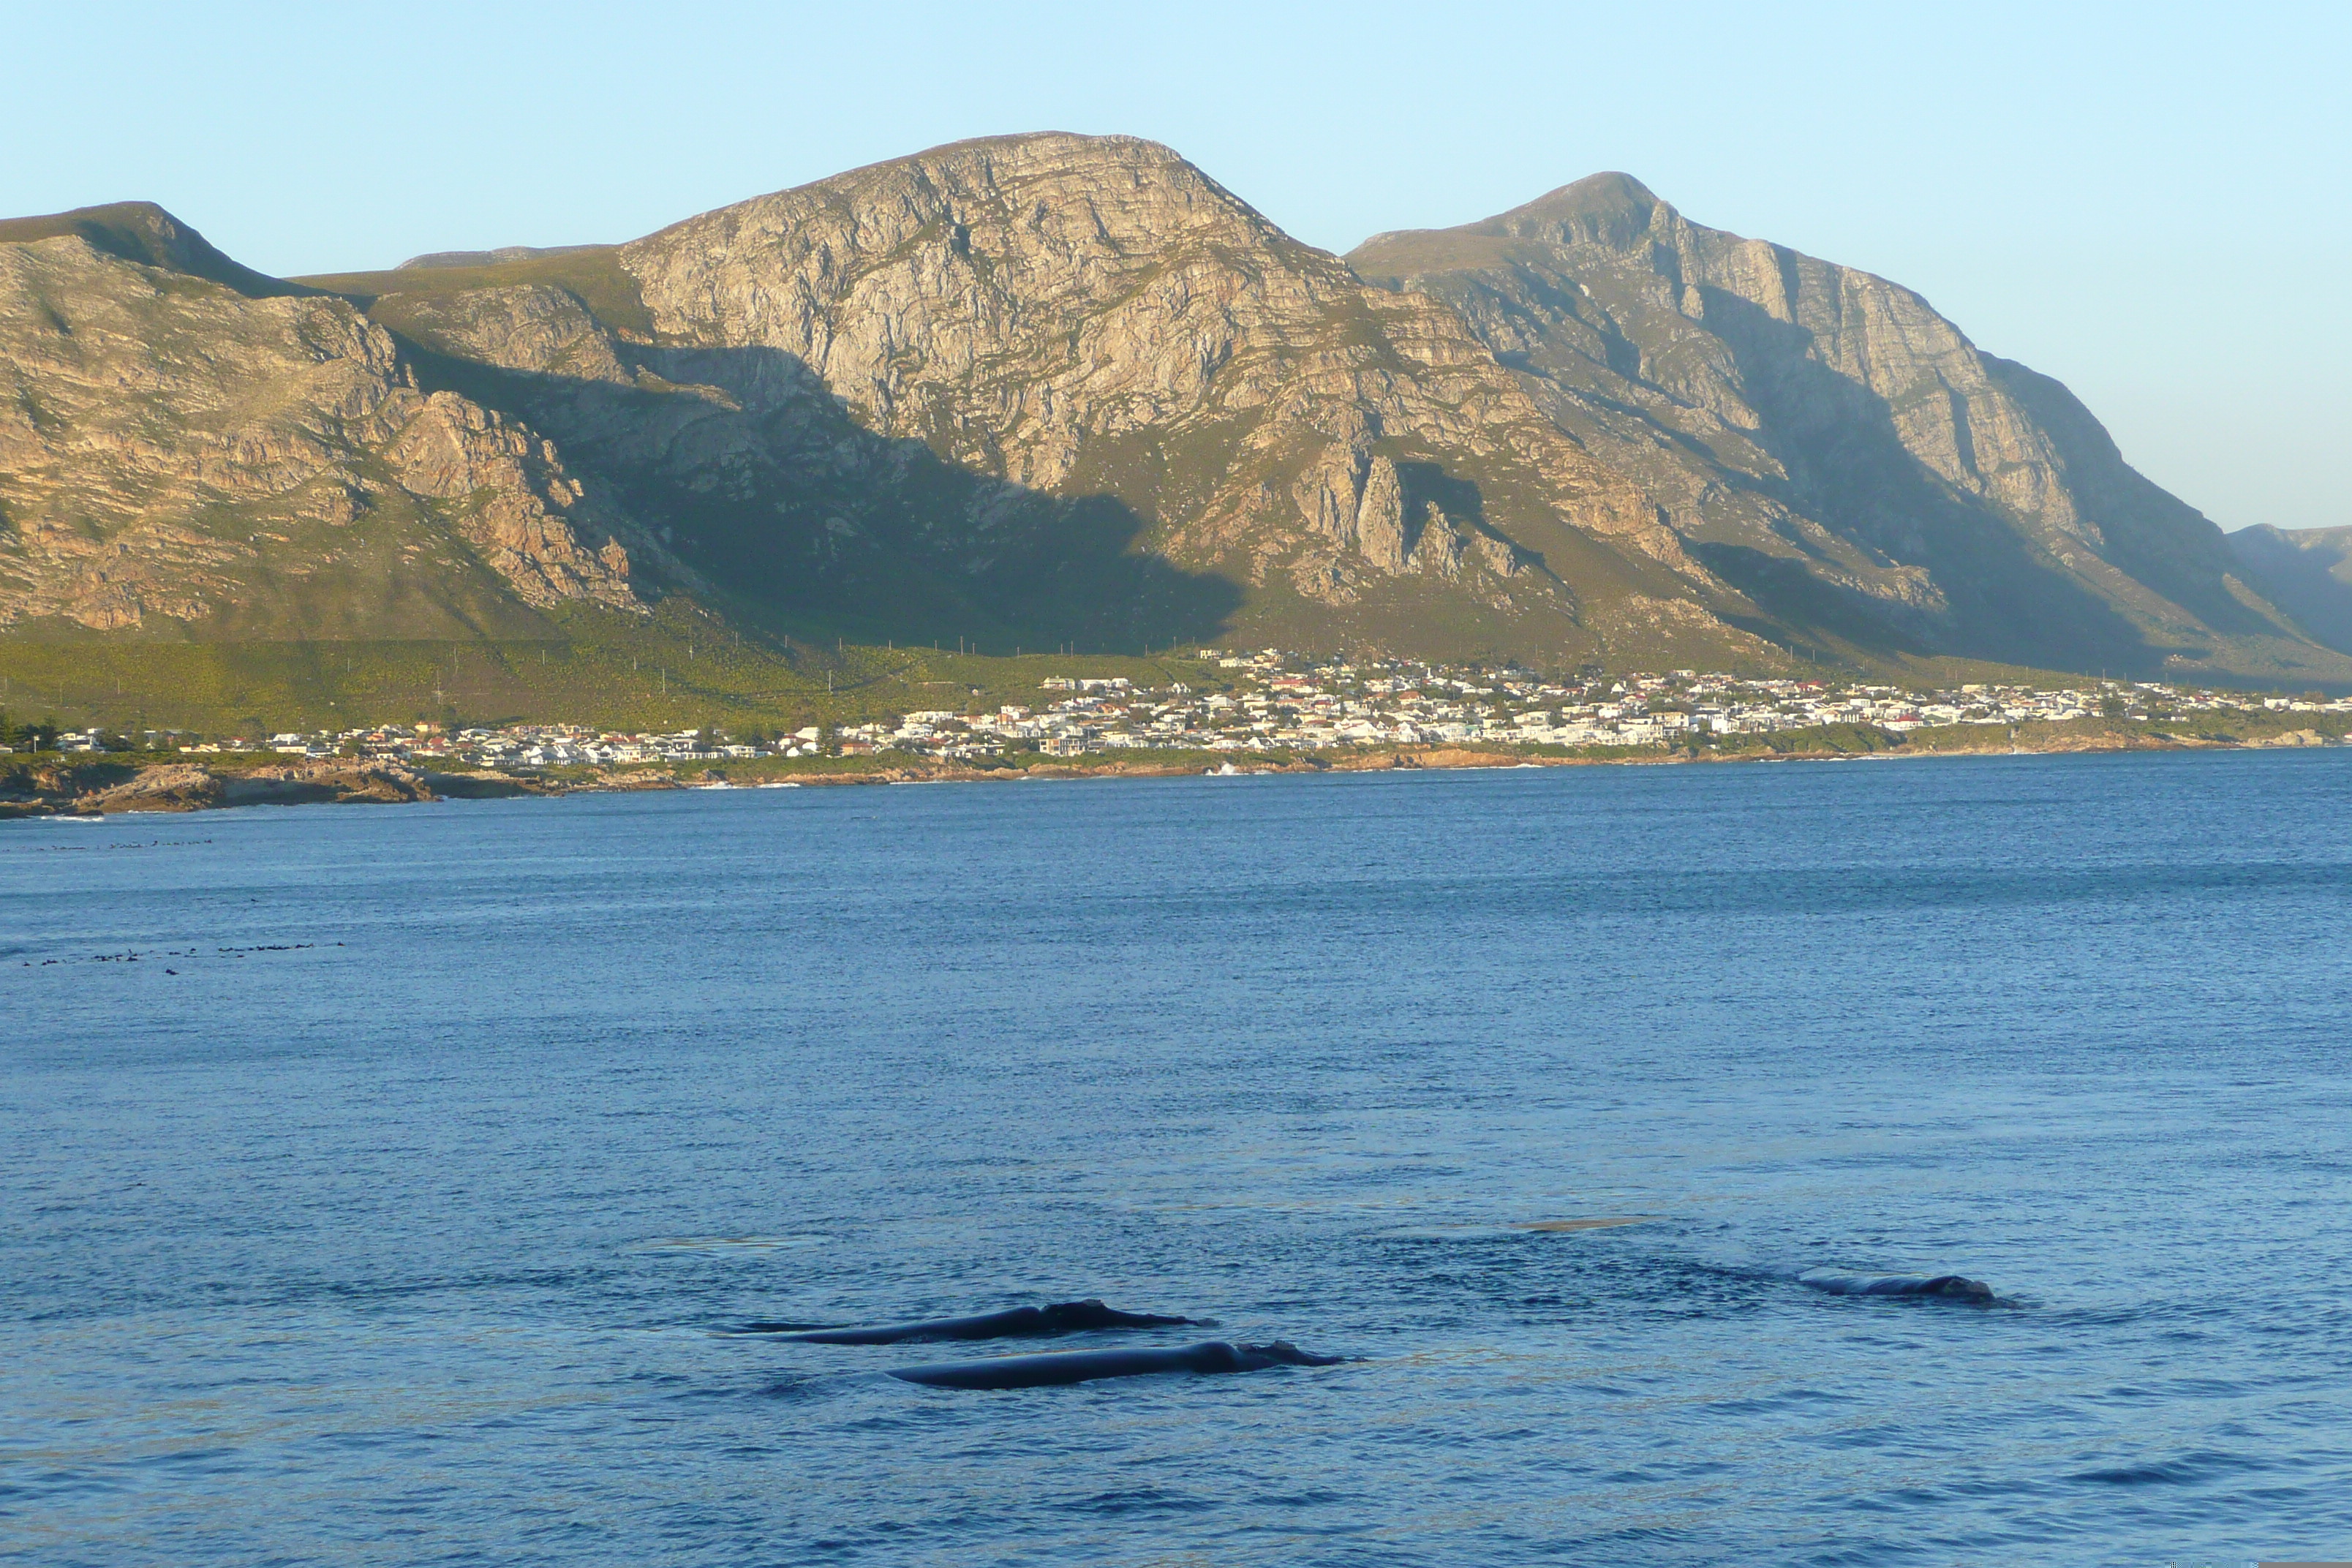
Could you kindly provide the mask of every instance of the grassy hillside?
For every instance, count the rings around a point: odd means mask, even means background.
[[[943,650],[798,642],[755,646],[688,608],[668,607],[647,624],[583,613],[551,637],[448,641],[162,643],[91,637],[68,641],[0,640],[0,709],[21,721],[47,716],[63,727],[170,728],[218,737],[428,721],[454,725],[568,722],[629,731],[673,731],[703,725],[772,731],[929,709],[971,710],[1038,701],[1040,681],[1055,675],[1126,676],[1140,684],[1213,681],[1214,672],[1189,660],[1037,655],[986,658]]]
[[[635,279],[619,265],[616,246],[597,246],[551,255],[471,267],[412,267],[382,271],[314,276],[290,280],[301,286],[342,296],[366,309],[388,295],[423,299],[443,297],[477,289],[541,284],[567,289],[580,300],[602,323],[627,335],[650,339],[655,331]]]
[[[0,639],[0,710],[21,723],[47,718],[61,728],[169,729],[217,738],[428,721],[452,726],[568,722],[636,732],[715,726],[740,734],[855,722],[920,710],[983,710],[1009,702],[1042,707],[1048,677],[1125,677],[1145,687],[1181,681],[1200,691],[1232,686],[1234,672],[1186,657],[979,655],[938,648],[786,639],[765,645],[746,640],[679,600],[648,621],[586,613],[556,623],[551,636],[446,640],[160,642],[90,637],[69,640]],[[1823,679],[1875,679],[1921,689],[1968,681],[2070,686],[2078,677],[1960,660],[1932,659],[1905,665],[1816,667]]]

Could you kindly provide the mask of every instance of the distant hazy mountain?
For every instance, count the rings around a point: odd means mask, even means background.
[[[567,247],[538,247],[520,246],[504,247],[490,250],[438,252],[415,256],[399,264],[398,269],[426,268],[471,268],[564,256],[604,247],[583,245]]]
[[[2095,420],[2056,384],[1981,353],[1914,295],[1881,280],[1689,224],[1625,176],[1601,175],[1467,229],[1379,236],[1345,261],[1299,244],[1168,149],[1131,139],[1044,135],[962,143],[719,209],[627,245],[430,255],[387,272],[278,283],[240,268],[155,208],[113,208],[0,226],[0,613],[11,624],[254,635],[399,635],[396,626],[521,626],[567,605],[625,614],[678,588],[749,624],[1041,646],[1228,640],[1651,665],[1770,661],[1790,642],[2131,670],[2352,679],[2352,659],[2321,647],[2252,585],[2212,525],[2126,467]]]
[[[2251,578],[2320,641],[2336,649],[2352,655],[2352,527],[2284,531],[2266,525],[2241,531],[2229,536],[2229,544]]]

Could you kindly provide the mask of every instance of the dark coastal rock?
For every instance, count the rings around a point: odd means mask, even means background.
[[[323,759],[280,766],[264,767],[224,780],[225,805],[343,803],[408,803],[439,798],[423,775],[397,763],[350,759]]]
[[[226,805],[227,789],[223,780],[201,765],[173,763],[142,768],[129,780],[74,796],[71,808],[78,814],[107,814],[125,812],[185,812]]]
[[[505,773],[493,771],[457,773],[425,771],[417,775],[427,788],[438,796],[456,799],[480,799],[510,798],[530,794],[549,793],[545,788]]]

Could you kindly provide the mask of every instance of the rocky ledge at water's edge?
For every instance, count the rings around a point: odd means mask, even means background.
[[[178,762],[143,765],[110,762],[18,765],[0,777],[0,817],[62,815],[100,816],[135,812],[183,812],[252,805],[403,804],[449,798],[483,798],[543,792],[541,785],[493,773],[448,774],[416,771],[396,763],[358,759],[326,759],[239,769]]]

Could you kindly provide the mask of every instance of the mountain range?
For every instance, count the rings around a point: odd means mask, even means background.
[[[1626,174],[1593,175],[1478,225],[1378,235],[1343,258],[1302,244],[1166,147],[1133,139],[1051,133],[962,142],[718,209],[627,244],[431,254],[383,272],[277,279],[238,265],[162,208],[135,203],[0,223],[0,626],[16,637],[380,638],[537,636],[683,597],[749,635],[1109,649],[1212,642],[1649,668],[1953,656],[2047,668],[2304,685],[2352,682],[2352,540],[2219,528],[2128,467],[2094,416],[2058,382],[1980,351],[1916,293],[1879,278],[1693,223]]]

